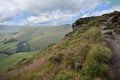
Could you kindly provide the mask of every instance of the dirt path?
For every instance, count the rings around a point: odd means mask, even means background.
[[[111,36],[112,37],[107,37],[106,40],[108,44],[108,47],[111,49],[112,53],[112,57],[110,61],[110,65],[112,69],[114,76],[114,80],[120,80],[120,34],[116,34],[113,32]],[[102,28],[105,28],[105,25],[102,23],[100,26],[102,34],[105,35],[103,33],[106,31]]]
[[[117,34],[113,33],[112,39],[107,39],[108,44],[111,49],[113,54],[111,59],[110,62],[111,68],[112,68],[115,79],[113,80],[120,80],[120,34]]]

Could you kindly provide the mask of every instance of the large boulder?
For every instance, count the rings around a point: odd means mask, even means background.
[[[81,18],[75,21],[76,22],[72,24],[73,31],[74,30],[76,30],[82,26],[88,23],[92,20],[94,20],[99,17],[87,17],[85,18]]]
[[[72,24],[72,29],[75,30],[76,30],[81,26],[79,25],[78,25],[75,23]]]
[[[117,15],[113,15],[115,16],[110,17],[108,21],[109,22],[114,23],[119,21],[119,16]]]

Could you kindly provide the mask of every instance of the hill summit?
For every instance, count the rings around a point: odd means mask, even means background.
[[[1,72],[0,79],[1,80],[119,80],[120,78],[120,66],[120,62],[119,60],[120,56],[119,52],[120,48],[120,21],[120,12],[116,11],[111,13],[102,15],[103,16],[90,17],[77,19],[75,23],[73,23],[73,31],[67,34],[64,39],[57,43],[55,43],[51,45],[36,55],[31,58],[26,58],[21,61],[14,66],[5,71]]]

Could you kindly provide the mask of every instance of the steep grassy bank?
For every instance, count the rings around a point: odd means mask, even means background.
[[[10,67],[11,67],[19,62],[24,59],[31,57],[37,53],[37,51],[33,52],[23,52],[15,54],[14,54],[10,56],[3,54],[5,55],[1,54],[0,57],[2,57],[0,60],[0,70],[9,68]]]

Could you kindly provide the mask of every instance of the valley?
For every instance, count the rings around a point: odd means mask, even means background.
[[[0,69],[7,68],[12,65],[15,64],[24,58],[27,58],[33,55],[34,52],[34,54],[43,50],[49,45],[55,43],[64,38],[65,34],[71,31],[72,31],[72,27],[69,25],[65,25],[63,26],[46,27],[24,27],[20,29],[12,30],[9,34],[9,32],[7,33],[8,29],[9,31],[9,28],[5,29],[7,28],[3,29],[6,31],[6,33],[2,34],[0,37]],[[2,33],[3,30],[1,28],[0,32]],[[16,55],[18,55],[21,57],[16,57]]]

